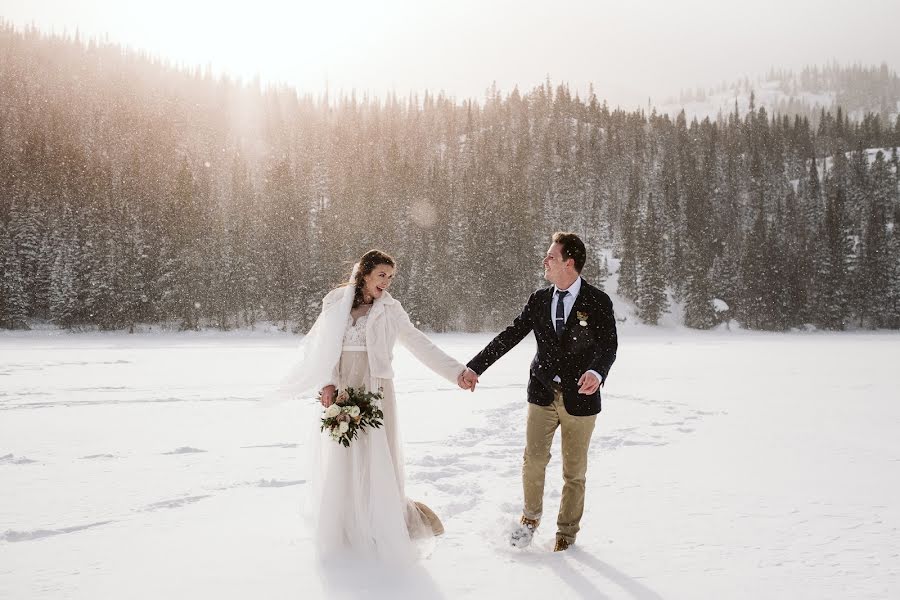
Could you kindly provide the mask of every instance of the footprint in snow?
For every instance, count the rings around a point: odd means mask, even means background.
[[[0,457],[0,464],[27,464],[36,463],[37,461],[21,456],[16,458],[14,454],[8,454]]]
[[[186,454],[193,453],[203,453],[207,451],[200,449],[187,446],[185,447],[180,447],[174,450],[168,452],[162,453],[165,455]]]

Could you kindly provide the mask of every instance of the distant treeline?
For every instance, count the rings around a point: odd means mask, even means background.
[[[268,88],[177,68],[114,45],[18,30],[0,25],[0,328],[22,328],[44,319],[65,327],[129,328],[137,323],[245,327],[266,319],[305,329],[317,315],[322,294],[346,278],[352,259],[374,246],[396,255],[400,268],[394,291],[423,327],[441,331],[497,329],[510,321],[542,280],[540,262],[554,230],[578,231],[590,248],[585,278],[600,284],[608,275],[604,248],[618,258],[618,294],[633,303],[641,320],[654,324],[667,309],[667,290],[683,305],[686,325],[704,329],[731,318],[752,329],[877,327],[900,328],[900,199],[898,187],[899,120],[886,126],[882,114],[851,122],[840,109],[822,115],[812,127],[806,117],[768,114],[763,107],[699,122],[639,111],[612,110],[592,92],[583,98],[549,82],[530,91],[490,92],[479,102],[425,93],[419,97],[305,96],[290,88]],[[865,148],[889,148],[883,153],[865,153]]]
[[[781,69],[771,69],[765,76],[753,81],[746,77],[734,83],[723,83],[708,90],[703,88],[683,90],[679,98],[682,104],[694,102],[708,102],[711,97],[740,97],[746,99],[755,89],[764,88],[768,97],[766,103],[767,108],[780,114],[788,114],[808,117],[813,125],[817,126],[824,110],[836,110],[840,106],[844,112],[861,117],[869,113],[875,113],[882,117],[882,123],[890,128],[892,117],[900,111],[900,76],[883,62],[880,66],[846,65],[833,62],[821,68],[814,66],[805,68],[798,72]]]

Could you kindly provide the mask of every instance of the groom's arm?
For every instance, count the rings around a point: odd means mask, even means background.
[[[531,296],[520,314],[513,323],[495,337],[484,349],[468,362],[467,366],[476,373],[480,375],[495,362],[520,342],[533,328],[532,314],[536,291]]]

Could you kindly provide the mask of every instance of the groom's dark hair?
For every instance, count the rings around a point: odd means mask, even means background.
[[[569,232],[555,232],[552,237],[552,242],[562,245],[561,252],[563,260],[574,259],[574,268],[580,274],[586,261],[586,252],[585,245],[576,234]]]

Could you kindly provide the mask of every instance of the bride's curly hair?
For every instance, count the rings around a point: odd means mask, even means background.
[[[354,293],[353,308],[356,308],[363,303],[363,296],[364,278],[373,272],[375,268],[381,265],[387,265],[396,268],[396,262],[391,256],[379,250],[374,249],[365,253],[358,261],[359,266],[354,279],[354,284],[355,288]]]

